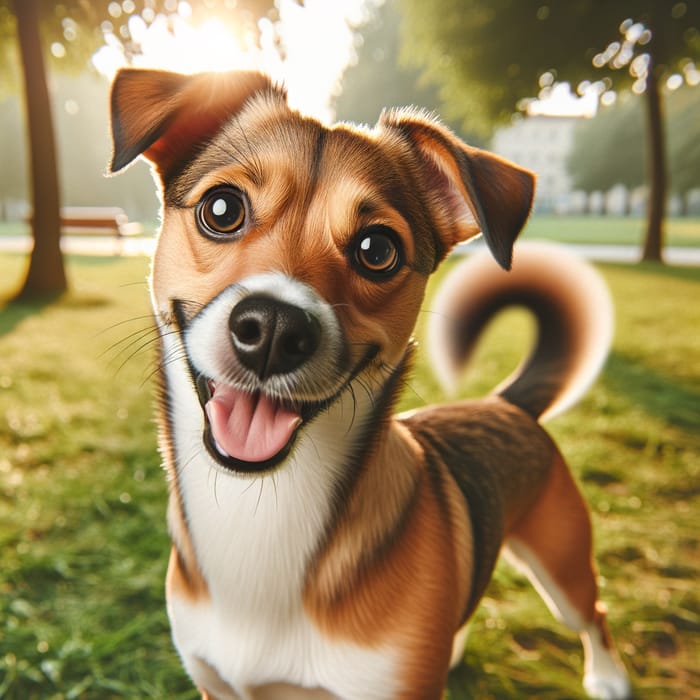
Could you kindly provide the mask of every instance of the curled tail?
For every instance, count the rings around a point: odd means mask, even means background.
[[[456,379],[468,360],[482,330],[499,311],[510,306],[526,307],[534,316],[537,324],[536,339],[531,353],[514,373],[493,391],[539,420],[561,413],[578,401],[596,377],[606,359],[613,335],[613,306],[606,284],[593,268],[554,244],[524,242],[516,246],[512,271],[501,270],[486,251],[471,256],[450,272],[436,296],[428,327],[428,346],[436,374],[447,391],[456,386]]]

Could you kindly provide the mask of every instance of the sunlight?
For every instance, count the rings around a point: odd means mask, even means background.
[[[105,28],[105,43],[92,57],[93,64],[100,73],[111,79],[118,69],[128,65],[164,69],[187,73],[249,69],[262,70],[287,87],[291,106],[302,112],[327,122],[332,120],[331,100],[338,90],[343,73],[356,57],[354,28],[366,21],[370,0],[306,0],[303,6],[291,0],[281,0],[278,4],[280,20],[276,24],[265,18],[259,21],[260,47],[253,36],[236,34],[225,22],[213,15],[196,25],[191,22],[192,10],[188,2],[177,3],[177,14],[150,16],[148,22],[141,16],[132,13],[128,20],[129,34],[141,50],[137,55],[127,56],[124,45],[110,26]]]
[[[568,83],[554,83],[541,93],[540,98],[529,103],[527,111],[531,115],[538,115],[572,117],[586,116],[591,117],[595,115],[601,90],[598,86],[592,85],[582,90],[580,95],[573,94]]]

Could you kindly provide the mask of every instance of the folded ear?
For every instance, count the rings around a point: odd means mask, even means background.
[[[125,167],[141,154],[153,163],[162,177],[177,163],[186,161],[196,148],[210,137],[256,93],[275,89],[268,77],[256,72],[203,73],[187,75],[157,70],[126,68],[117,74],[112,85],[111,96],[111,122],[113,149],[110,172],[114,173]],[[276,89],[278,93],[284,95],[283,91]]]
[[[384,113],[379,124],[399,131],[409,142],[419,161],[419,175],[428,190],[438,221],[445,223],[435,235],[439,236],[445,256],[454,245],[482,233],[493,256],[504,269],[510,269],[514,242],[525,223],[530,211],[534,194],[535,178],[533,173],[488,152],[466,145],[448,129],[430,118],[410,110]]]

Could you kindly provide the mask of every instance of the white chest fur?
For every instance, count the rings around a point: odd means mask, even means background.
[[[207,662],[243,698],[254,697],[252,689],[265,684],[281,682],[307,687],[324,687],[343,699],[393,697],[394,657],[388,649],[364,649],[324,638],[304,613],[302,597],[306,567],[326,532],[333,490],[353,439],[362,428],[359,417],[370,413],[371,399],[363,389],[339,401],[303,431],[288,462],[274,474],[248,480],[221,472],[202,447],[202,412],[183,363],[177,360],[166,366],[173,421],[173,437],[178,466],[178,485],[199,567],[209,586],[210,601],[196,603],[172,597],[168,603],[175,642],[188,669],[197,682],[197,659]],[[179,356],[173,335],[165,337],[166,358]]]

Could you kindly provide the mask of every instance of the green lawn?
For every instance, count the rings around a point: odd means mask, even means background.
[[[535,215],[528,223],[524,233],[525,238],[545,239],[580,244],[627,244],[641,247],[645,229],[645,219],[636,217],[590,216],[557,216]],[[666,221],[667,245],[700,247],[700,218],[673,218]]]
[[[49,306],[0,305],[0,697],[16,700],[63,698],[196,698],[171,645],[164,606],[163,585],[168,546],[165,524],[166,486],[156,450],[150,403],[153,343],[144,281],[148,265],[144,259],[72,258],[69,271],[73,290],[63,301]],[[611,608],[610,621],[640,699],[698,698],[700,694],[700,357],[700,269],[676,269],[653,266],[603,266],[617,305],[617,332],[613,351],[602,377],[581,404],[549,425],[576,473],[592,508],[603,595]],[[580,698],[581,653],[576,637],[555,623],[527,582],[501,565],[473,622],[465,665],[450,677],[451,700]],[[465,396],[487,392],[518,360],[531,329],[520,313],[508,313],[490,331],[463,383]],[[402,409],[441,398],[422,358],[402,402]],[[7,298],[20,283],[25,262],[20,256],[0,255],[0,298]]]

